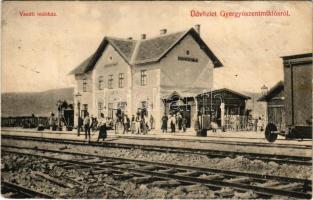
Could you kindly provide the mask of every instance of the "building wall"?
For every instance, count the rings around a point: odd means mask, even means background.
[[[100,58],[96,64],[93,71],[94,89],[94,102],[95,106],[93,112],[96,117],[98,112],[98,102],[102,102],[104,107],[102,112],[109,117],[112,113],[108,113],[108,104],[111,103],[113,104],[113,108],[116,109],[119,102],[127,102],[126,112],[130,112],[130,89],[131,85],[130,70],[130,66],[112,46],[108,45]],[[123,72],[123,87],[119,89],[119,74]],[[99,82],[99,76],[103,76],[103,88],[102,90],[98,88]],[[108,88],[109,84],[109,75],[113,75],[112,89]]]
[[[195,95],[205,91],[205,92],[210,91],[213,85],[213,70],[214,66],[212,61],[208,57],[203,50],[201,50],[197,42],[193,38],[192,36],[188,35],[184,40],[171,51],[167,55],[160,63],[161,68],[160,73],[161,74],[160,79],[160,96],[162,97],[170,94],[175,90],[183,96]],[[197,113],[196,109],[197,109],[196,103],[193,101],[189,101],[188,103],[191,107],[191,119],[195,119]],[[178,57],[189,58],[197,59],[197,62],[192,62],[183,60],[179,60]],[[193,120],[192,121],[191,126],[194,127]],[[189,51],[189,55],[187,55],[187,51]]]
[[[188,35],[184,40],[171,51],[167,55],[160,63],[161,67],[161,81],[160,79],[162,89],[161,93],[165,95],[175,89],[178,92],[190,89],[205,89],[208,91],[210,90],[213,84],[213,64],[204,51],[199,48],[199,46],[192,36]],[[181,60],[178,60],[178,56],[181,57],[192,58],[196,58],[199,62],[193,62]],[[189,50],[189,55],[185,54]]]
[[[92,76],[92,72],[91,72],[84,74],[75,76],[76,84],[75,88],[74,89],[74,109],[75,113],[74,118],[74,125],[77,126],[78,118],[78,114],[77,99],[75,96],[78,92],[81,94],[80,101],[80,110],[84,110],[84,106],[82,105],[87,104],[88,106],[88,112],[92,111],[93,109],[93,100],[91,97],[93,94],[93,90],[92,81],[93,83]],[[84,80],[85,80],[87,84],[86,87],[86,92],[83,91],[83,84]]]
[[[168,53],[159,63],[143,65],[134,67],[132,72],[133,84],[133,108],[132,113],[136,112],[137,108],[141,107],[140,103],[143,101],[148,101],[148,107],[149,117],[151,113],[155,120],[156,128],[160,130],[161,124],[161,118],[165,110],[162,98],[176,91],[183,95],[185,90],[204,89],[209,91],[213,83],[213,64],[204,52],[200,49],[198,44],[189,34],[184,40]],[[147,76],[147,85],[143,86],[140,86],[141,70],[146,70]],[[194,101],[188,103],[191,107],[191,119],[196,115],[196,107]],[[178,56],[198,59],[198,62],[193,62],[178,60]],[[186,55],[186,51],[189,51],[189,55]]]
[[[160,66],[159,62],[154,64],[145,65],[137,66],[133,67],[132,72],[132,79],[133,83],[132,92],[132,109],[131,113],[136,114],[138,108],[142,108],[141,102],[146,101],[148,106],[148,118],[151,114],[155,120],[155,128],[158,129],[161,127],[161,112],[162,114],[161,106],[160,87]],[[146,70],[147,79],[147,85],[141,85],[141,70]]]

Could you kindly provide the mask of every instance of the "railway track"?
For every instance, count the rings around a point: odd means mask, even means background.
[[[82,145],[87,146],[89,145],[99,147],[119,148],[130,149],[139,149],[147,151],[154,151],[168,153],[177,153],[190,154],[203,155],[207,156],[211,158],[222,158],[229,157],[234,158],[238,156],[243,156],[249,159],[254,160],[260,160],[264,162],[275,162],[281,164],[292,164],[301,165],[312,166],[312,158],[310,157],[297,156],[277,155],[257,153],[242,152],[238,152],[222,150],[195,149],[179,147],[160,146],[154,145],[141,145],[137,144],[117,143],[112,142],[96,143],[97,142],[86,143],[80,140],[61,139],[55,138],[49,138],[29,136],[21,136],[5,135],[1,135],[2,139],[7,139],[36,141],[41,142],[57,143],[71,145]]]
[[[4,181],[1,181],[1,194],[5,195],[9,194],[9,197],[7,198],[19,199],[23,198],[23,199],[27,198],[31,198],[48,199],[54,199],[54,197],[47,194],[30,189],[23,186],[8,182]]]
[[[119,178],[124,181],[133,181],[139,183],[153,184],[155,182],[174,180],[176,181],[175,188],[179,185],[191,185],[200,184],[206,186],[221,198],[232,198],[235,192],[244,193],[253,191],[257,196],[254,198],[267,198],[288,197],[306,199],[311,199],[312,195],[311,190],[312,184],[311,180],[282,177],[256,174],[252,173],[239,172],[215,169],[179,165],[127,159],[74,152],[43,149],[17,146],[2,146],[2,154],[11,154],[34,157],[47,160],[50,162],[56,162],[61,167],[68,169],[80,169],[87,168],[95,174],[109,174]],[[226,187],[232,189],[232,192],[225,194],[222,189]]]
[[[312,145],[295,145],[285,144],[265,143],[248,142],[240,141],[235,141],[215,140],[208,140],[192,139],[172,138],[149,137],[141,137],[131,136],[117,135],[118,138],[124,139],[143,140],[147,140],[166,141],[177,141],[192,142],[196,142],[210,144],[219,144],[228,145],[245,146],[264,147],[275,148],[279,148],[298,149],[312,149]]]
[[[218,140],[214,139],[212,140],[208,140],[180,138],[179,137],[175,138],[169,138],[155,137],[152,135],[150,135],[146,137],[139,137],[120,134],[116,134],[116,137],[122,139],[146,140],[167,141],[176,141],[191,142],[195,142],[213,144],[233,145],[246,146],[263,147],[278,148],[299,149],[306,149],[310,150],[312,149],[312,145],[306,145],[288,144],[266,143],[251,142],[241,141],[236,141]],[[47,132],[33,131],[27,130],[26,134],[27,133],[32,133],[37,135],[42,133],[47,134],[52,134],[51,132]],[[23,130],[11,130],[5,129],[1,132],[14,133],[23,132]],[[228,139],[232,138],[234,139],[238,139],[238,137],[222,137],[222,136],[218,138],[224,138]],[[259,138],[244,138],[247,139],[261,139]],[[208,138],[214,136],[207,136]],[[69,133],[75,135],[77,134]],[[57,134],[59,133],[55,133],[53,134]]]

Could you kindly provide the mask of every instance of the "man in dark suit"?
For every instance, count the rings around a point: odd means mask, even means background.
[[[90,128],[91,120],[89,116],[89,113],[87,112],[85,117],[84,120],[83,124],[84,124],[85,135],[85,139],[87,139],[87,134],[88,136],[88,140],[90,143]]]

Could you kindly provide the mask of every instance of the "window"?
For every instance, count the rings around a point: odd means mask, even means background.
[[[124,86],[124,73],[119,73],[119,84],[118,82],[119,88],[123,88]]]
[[[87,92],[87,79],[83,79],[83,92]]]
[[[103,102],[98,102],[98,117],[99,119],[103,110]]]
[[[143,86],[147,84],[147,79],[146,70],[141,70],[141,85]]]
[[[186,52],[186,55],[189,55],[190,53],[190,51],[188,49]]]
[[[111,89],[113,88],[113,75],[109,75],[108,80],[108,88]]]
[[[88,111],[88,104],[83,104],[83,106],[81,112],[81,117],[84,119]]]
[[[99,76],[98,79],[98,88],[99,90],[103,90],[104,89],[103,86],[103,76]]]

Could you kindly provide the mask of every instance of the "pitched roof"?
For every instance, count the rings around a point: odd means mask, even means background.
[[[161,57],[163,54],[167,53],[170,48],[174,45],[185,35],[187,31],[183,31],[183,32],[174,33],[172,34],[168,34],[153,38],[140,41],[138,51],[136,56],[135,57],[134,64],[140,64],[148,62],[158,61]]]
[[[266,94],[260,97],[257,101],[267,101],[273,97],[278,93],[283,90],[284,90],[284,82],[282,81],[280,81],[272,87]]]
[[[86,67],[89,63],[92,58],[93,55],[90,56],[86,59],[80,64],[69,73],[70,74],[76,74],[74,75],[78,74],[82,74],[85,73]]]
[[[85,60],[77,67],[68,74],[74,74],[76,75],[85,73],[93,69],[93,68],[98,60],[101,56],[107,45],[107,44],[111,44],[113,47],[121,56],[128,63],[129,63],[135,47],[136,41],[130,40],[121,39],[109,37],[104,37],[104,38],[95,53],[90,56]]]
[[[129,63],[132,56],[136,43],[136,41],[132,40],[126,40],[114,38],[108,38],[109,42],[114,46],[119,53],[123,54],[124,57]]]
[[[114,48],[128,64],[133,65],[137,65],[160,61],[163,57],[173,49],[178,43],[188,35],[191,35],[199,45],[200,47],[214,63],[214,67],[221,67],[222,63],[218,59],[208,47],[195,30],[192,28],[188,30],[160,36],[154,38],[142,40],[131,40],[109,37],[104,37],[104,38],[95,53],[85,60],[80,65],[70,72],[70,74],[80,74],[85,73],[92,70],[98,60],[101,56],[107,45],[107,44],[111,44]]]

